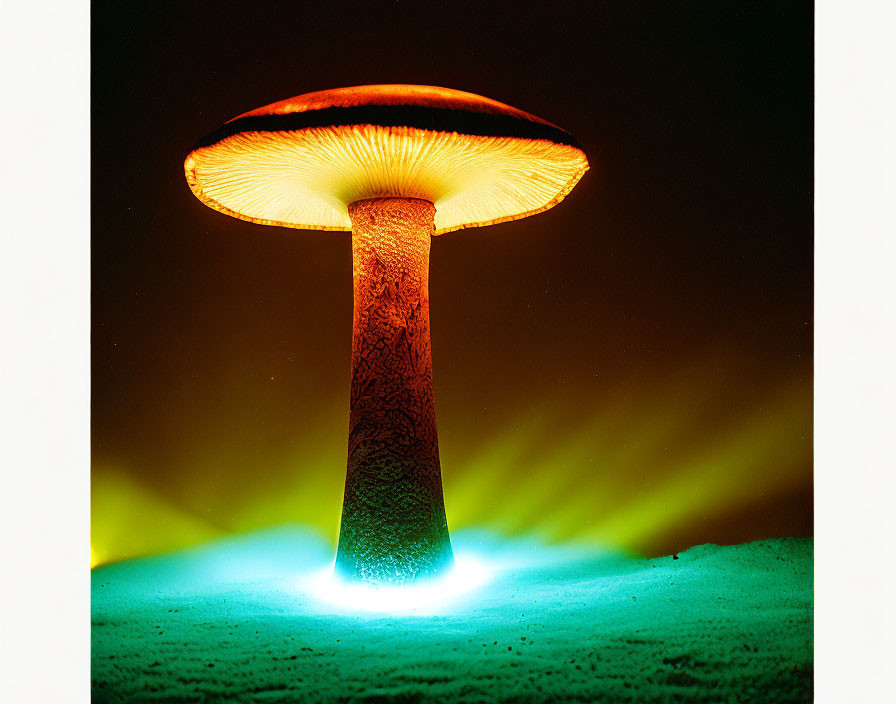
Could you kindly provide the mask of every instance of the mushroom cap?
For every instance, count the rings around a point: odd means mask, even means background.
[[[306,229],[351,231],[347,205],[358,200],[382,197],[409,197],[431,201],[436,206],[435,234],[522,218],[552,208],[568,194],[588,168],[587,157],[571,135],[556,125],[502,103],[475,94],[438,87],[407,85],[375,85],[334,89],[301,95],[239,115],[198,142],[184,161],[186,177],[192,191],[206,205],[231,216],[256,223]]]

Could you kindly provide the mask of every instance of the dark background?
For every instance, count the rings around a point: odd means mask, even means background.
[[[182,163],[195,140],[242,112],[304,92],[360,84],[407,83],[447,86],[488,96],[557,123],[578,138],[593,167],[557,208],[522,221],[450,233],[433,241],[430,279],[434,369],[447,512],[451,528],[482,527],[508,535],[533,533],[545,540],[582,540],[657,555],[707,541],[723,543],[812,532],[812,4],[787,1],[606,3],[94,2],[92,12],[92,300],[93,547],[95,563],[172,548],[220,535],[290,522],[308,524],[335,541],[345,466],[351,326],[350,235],[259,226],[216,214],[190,194]]]

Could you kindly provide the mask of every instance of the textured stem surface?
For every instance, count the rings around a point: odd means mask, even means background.
[[[351,203],[354,303],[350,424],[347,474],[336,566],[342,574],[369,582],[398,583],[433,576],[453,563],[443,498],[433,394],[428,294],[428,271],[431,236],[434,232],[435,207],[428,201],[405,198],[378,198]]]

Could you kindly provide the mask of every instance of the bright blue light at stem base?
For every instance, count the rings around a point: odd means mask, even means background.
[[[339,575],[332,564],[303,580],[304,591],[317,600],[331,605],[344,612],[352,611],[430,615],[454,605],[459,599],[492,582],[493,572],[484,561],[468,553],[455,553],[455,565],[444,576],[422,582],[400,585],[379,585],[349,580]]]

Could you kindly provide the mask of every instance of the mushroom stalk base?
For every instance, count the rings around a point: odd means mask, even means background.
[[[434,232],[435,205],[427,201],[409,198],[377,198],[351,203],[354,303],[351,393],[348,462],[336,568],[343,576],[373,583],[403,583],[435,576],[453,564],[443,497],[433,393],[428,293],[429,246]]]

